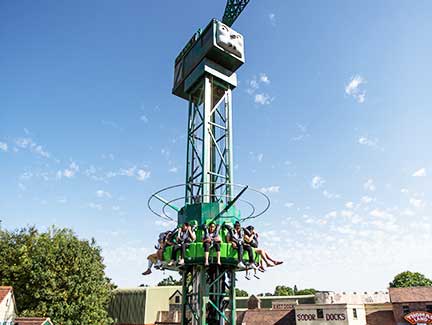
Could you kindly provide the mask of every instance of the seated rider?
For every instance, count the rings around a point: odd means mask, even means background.
[[[234,225],[234,229],[228,226],[229,233],[228,240],[232,245],[233,248],[237,249],[238,253],[238,267],[245,267],[243,260],[243,252],[245,249],[248,253],[249,259],[249,265],[252,267],[256,266],[254,264],[253,253],[251,245],[247,243],[245,243],[244,238],[244,231],[241,227],[240,223],[237,220]]]
[[[212,245],[215,249],[217,253],[217,264],[221,266],[220,255],[220,246],[221,240],[219,236],[220,225],[215,225],[214,221],[209,223],[208,228],[205,224],[204,227],[204,234],[203,243],[205,254],[205,265],[208,266],[209,264],[209,250]]]
[[[180,250],[181,252],[181,258],[178,263],[179,265],[183,265],[184,263],[185,254],[186,250],[193,241],[195,241],[196,237],[195,233],[189,223],[185,222],[179,230],[176,238],[176,242],[174,243],[172,253],[171,260],[168,264],[168,266],[172,266],[175,262],[176,256],[178,251]]]
[[[151,254],[147,257],[148,263],[148,269],[144,272],[141,274],[146,275],[151,274],[151,269],[154,264],[156,269],[157,268],[161,266],[161,262],[163,258],[163,253],[166,247],[174,244],[171,242],[172,238],[176,231],[165,231],[167,232],[160,233],[159,236],[157,245],[155,245],[156,252],[152,254]]]
[[[251,246],[255,248],[255,252],[261,257],[260,265],[258,269],[259,271],[263,272],[265,271],[264,266],[264,262],[266,263],[267,267],[270,267],[282,264],[283,262],[284,261],[279,261],[272,259],[269,255],[267,251],[261,248],[258,248],[258,234],[255,230],[253,226],[248,226],[245,230],[245,242],[250,244]]]

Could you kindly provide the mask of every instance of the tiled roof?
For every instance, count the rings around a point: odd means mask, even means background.
[[[10,286],[0,286],[0,304],[6,296],[7,296],[10,291],[12,291],[12,287]]]
[[[264,325],[262,324],[271,325],[275,324],[278,325],[295,325],[295,314],[294,310],[278,310],[260,309],[255,310],[247,310],[244,315],[242,322],[248,325]]]
[[[15,320],[15,325],[41,325],[52,324],[52,323],[49,318],[45,317],[17,317]]]
[[[389,291],[390,295],[390,299],[392,303],[416,302],[432,302],[432,287],[407,287],[405,288],[390,288]]]

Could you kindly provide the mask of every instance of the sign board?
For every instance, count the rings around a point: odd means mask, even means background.
[[[283,301],[273,301],[272,304],[272,309],[275,310],[289,310],[294,309],[295,301],[291,300],[285,300]]]
[[[404,316],[405,320],[414,325],[421,325],[432,324],[432,313],[421,311],[414,311]]]

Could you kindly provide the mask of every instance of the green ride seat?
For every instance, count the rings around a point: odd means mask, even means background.
[[[171,246],[169,246],[165,248],[163,254],[163,261],[168,262],[171,260],[172,251],[173,247]]]
[[[189,245],[189,246],[186,250],[185,259],[186,263],[203,264],[204,262],[204,247],[202,241],[198,241],[198,237],[197,240]],[[235,264],[237,263],[237,249],[233,248],[231,243],[226,243],[223,238],[221,245],[221,259],[222,263]],[[172,246],[167,246],[163,254],[163,262],[170,262],[173,248]],[[253,252],[255,264],[260,262],[260,257],[253,247]],[[215,249],[210,248],[210,258],[216,258],[217,253]],[[243,261],[248,261],[248,255],[245,250],[243,257]],[[178,261],[180,255],[180,251],[179,251],[175,260]]]

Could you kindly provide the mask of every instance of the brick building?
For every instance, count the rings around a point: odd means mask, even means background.
[[[432,312],[430,316],[430,321],[408,322],[405,318],[411,315],[411,320],[420,320],[429,317],[428,311],[432,311],[432,287],[424,287],[420,288],[392,288],[388,291],[355,293],[324,291],[318,292],[314,295],[292,296],[263,296],[237,297],[236,301],[237,309],[237,325],[370,325],[409,325],[432,324]],[[155,287],[157,288],[117,289],[111,308],[111,316],[117,320],[115,324],[142,325],[154,324],[165,325],[180,325],[181,311],[180,307],[181,297],[180,287]]]
[[[49,318],[43,317],[17,317],[15,320],[15,321],[14,325],[53,325],[53,324]]]
[[[0,325],[53,325],[50,319],[46,317],[17,317],[17,308],[14,295],[13,288],[10,286],[0,286]]]
[[[426,313],[430,313],[430,321],[422,323],[419,322],[418,324],[432,324],[432,287],[414,287],[410,288],[390,288],[390,298],[393,308],[393,312],[395,323],[398,325],[417,324],[415,323],[411,323],[404,318],[411,313],[419,312]]]
[[[0,286],[0,324],[9,325],[13,325],[14,320],[16,316],[16,309],[15,300],[12,287],[8,286]]]

